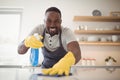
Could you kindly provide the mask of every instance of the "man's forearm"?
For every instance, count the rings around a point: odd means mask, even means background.
[[[25,54],[28,50],[29,48],[25,46],[23,40],[18,46],[18,53],[21,54]]]
[[[81,51],[79,45],[77,41],[72,41],[74,42],[69,43],[67,46],[68,51],[71,51],[74,55],[76,60],[75,64],[78,63],[81,58]]]

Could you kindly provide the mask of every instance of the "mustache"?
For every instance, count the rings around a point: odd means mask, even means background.
[[[48,27],[52,29],[56,28],[57,30],[57,27]]]

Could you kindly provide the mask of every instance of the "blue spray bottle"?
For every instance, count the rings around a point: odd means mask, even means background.
[[[30,58],[30,62],[33,67],[34,67],[38,66],[39,62],[39,48],[31,48]],[[38,40],[40,40],[38,33],[34,33],[35,38]]]

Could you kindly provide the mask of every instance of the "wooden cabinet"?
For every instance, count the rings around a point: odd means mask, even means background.
[[[82,21],[87,22],[120,22],[120,17],[106,16],[74,16],[74,20],[72,20],[76,22],[77,21],[84,22]],[[83,34],[88,35],[86,34],[100,35],[120,35],[120,30],[75,30],[75,32],[74,30],[75,34]],[[94,42],[84,41],[80,41],[78,42],[82,45],[111,45],[120,46],[120,42],[111,42],[113,41],[110,42],[106,42],[108,41],[104,42],[99,42],[101,41]]]

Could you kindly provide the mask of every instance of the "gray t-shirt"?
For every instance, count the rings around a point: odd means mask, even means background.
[[[44,45],[47,49],[51,51],[55,51],[60,45],[59,40],[59,34],[57,35],[55,35],[51,37],[50,34],[46,33],[45,32]],[[65,27],[61,27],[62,31],[61,35],[62,43],[63,46],[66,51],[68,51],[67,48],[67,44],[73,41],[76,41],[75,35],[74,34],[69,28]],[[43,34],[45,27],[43,24],[41,25],[39,25],[34,28],[29,35],[29,36],[35,34],[33,33],[37,33],[41,35]]]

